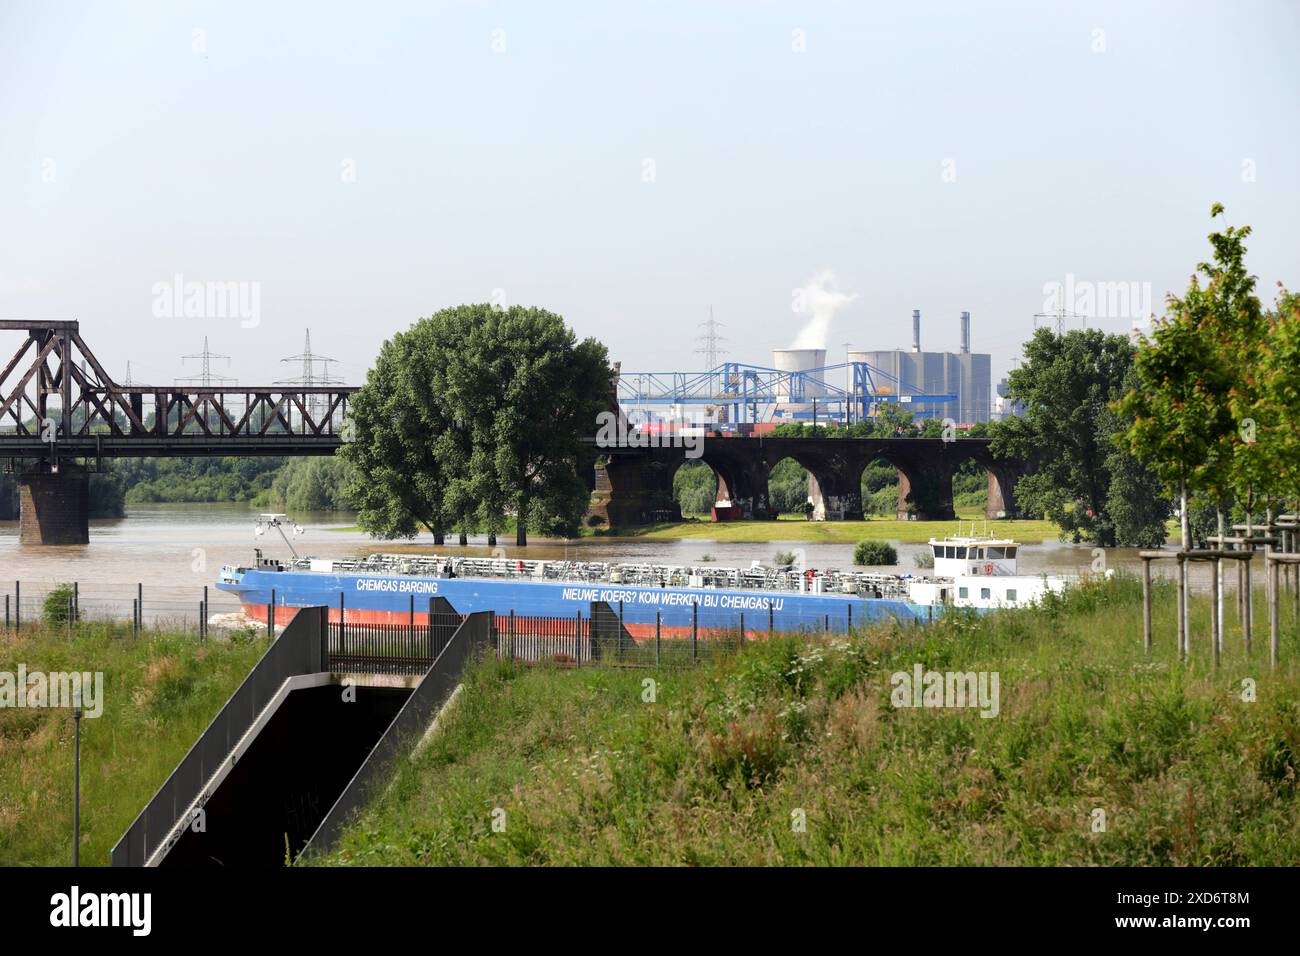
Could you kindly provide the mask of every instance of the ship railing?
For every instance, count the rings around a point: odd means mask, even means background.
[[[345,559],[332,562],[334,573],[357,573],[444,576],[449,568],[455,576],[488,579],[542,580],[580,584],[623,585],[645,587],[701,588],[814,593],[816,579],[821,581],[821,593],[889,597],[906,596],[911,575],[836,570],[806,571],[793,567],[724,568],[710,565],[613,564],[601,562],[540,561],[375,554],[363,560]],[[301,559],[292,565],[297,570],[309,570],[310,559]]]

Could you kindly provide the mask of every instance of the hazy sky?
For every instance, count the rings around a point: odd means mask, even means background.
[[[1269,301],[1278,278],[1300,286],[1300,3],[835,3],[88,3],[0,0],[0,317],[81,320],[83,335],[114,375],[169,384],[207,335],[242,384],[295,375],[277,359],[300,351],[304,333],[357,384],[383,340],[419,317],[455,303],[496,299],[546,307],[607,344],[626,371],[700,368],[694,339],[711,306],[726,328],[731,359],[768,364],[771,348],[791,346],[806,320],[792,291],[829,272],[814,301],[848,301],[830,319],[831,353],[909,345],[912,308],[922,309],[924,348],[956,349],[960,310],[972,312],[972,349],[992,352],[995,381],[1012,365],[1052,282],[1148,284],[1156,310],[1206,254],[1210,203],[1224,202],[1231,221],[1255,226],[1248,261]],[[258,314],[165,315],[172,300],[158,289],[179,273],[189,282],[245,282]],[[1106,330],[1128,331],[1133,314],[1095,319]],[[0,333],[0,365],[17,341]]]

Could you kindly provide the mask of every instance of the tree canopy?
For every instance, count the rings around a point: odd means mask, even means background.
[[[1055,522],[1070,539],[1093,541],[1102,546],[1127,545],[1148,546],[1162,543],[1169,506],[1145,464],[1124,450],[1117,451],[1112,440],[1125,426],[1110,404],[1122,395],[1133,366],[1135,348],[1125,337],[1092,329],[1072,330],[1062,334],[1040,327],[1024,347],[1024,363],[1009,374],[1008,395],[1025,406],[1024,417],[1007,418],[992,432],[994,453],[1035,463],[1035,470],[1017,483],[1016,496],[1022,506]]]
[[[1269,501],[1295,497],[1300,490],[1300,440],[1300,301],[1283,287],[1274,310],[1266,313],[1256,293],[1256,279],[1245,269],[1245,242],[1251,227],[1227,227],[1208,236],[1214,254],[1209,262],[1200,262],[1184,296],[1170,296],[1166,313],[1142,342],[1135,362],[1136,380],[1117,408],[1132,421],[1124,438],[1129,448],[1150,459],[1164,483],[1190,501],[1195,494],[1210,501],[1222,517],[1225,507],[1240,501],[1249,516],[1260,496]],[[1213,205],[1211,219],[1223,215],[1223,206]],[[1184,546],[1188,545],[1189,527],[1184,520]]]
[[[348,491],[364,528],[385,537],[411,537],[423,526],[439,539],[447,530],[479,528],[495,533],[514,517],[517,543],[523,546],[530,526],[544,533],[575,534],[588,504],[588,490],[576,471],[583,435],[595,432],[597,415],[608,406],[610,374],[605,347],[591,338],[579,342],[560,317],[540,309],[476,304],[441,310],[385,343],[362,389],[353,398],[350,414],[352,437],[341,453],[355,468]]]

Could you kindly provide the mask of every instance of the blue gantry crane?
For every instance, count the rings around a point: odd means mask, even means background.
[[[918,414],[932,413],[935,406],[958,400],[954,393],[926,393],[865,362],[857,361],[798,371],[791,371],[728,361],[707,372],[620,372],[617,394],[621,407],[645,409],[652,406],[693,405],[713,406],[720,411],[719,419],[737,423],[770,421],[780,406],[795,406],[792,417],[854,422],[873,416],[877,404],[893,403],[918,406]]]

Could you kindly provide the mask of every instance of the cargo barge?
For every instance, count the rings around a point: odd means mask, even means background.
[[[323,559],[297,556],[287,562],[264,558],[259,549],[251,566],[223,567],[216,587],[238,596],[246,616],[255,621],[268,620],[272,603],[276,624],[287,624],[298,607],[325,605],[332,621],[387,626],[428,624],[435,597],[446,598],[461,615],[485,610],[529,620],[553,620],[587,616],[593,603],[602,602],[619,612],[632,638],[688,637],[693,629],[734,631],[742,626],[747,635],[846,628],[878,620],[927,621],[948,606],[986,609],[1027,605],[1065,587],[1065,578],[1017,575],[1015,541],[968,536],[930,540],[936,566],[932,576],[849,570],[805,569],[793,566],[736,568],[421,555],[375,554],[363,559]],[[280,528],[278,515],[266,515],[263,526]]]

